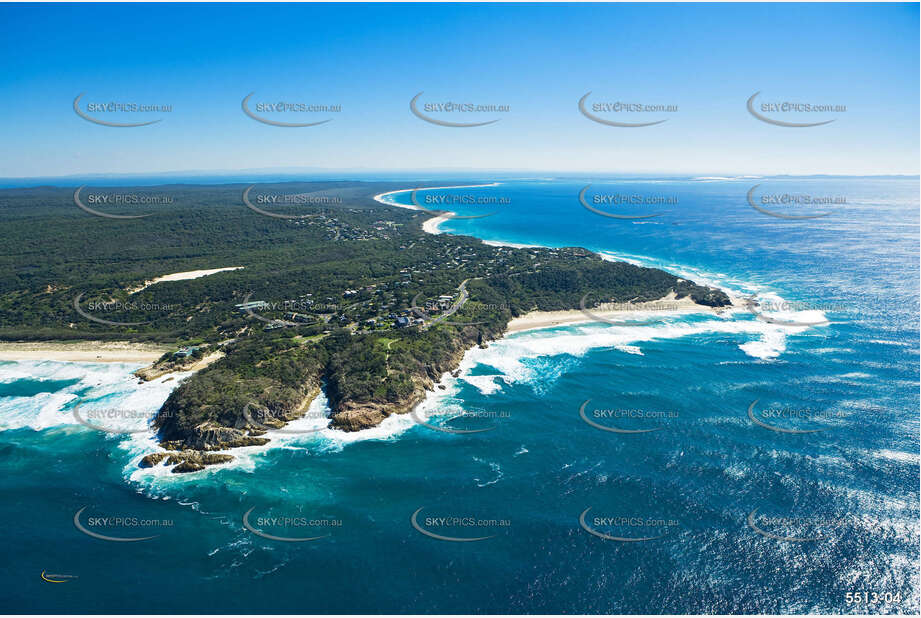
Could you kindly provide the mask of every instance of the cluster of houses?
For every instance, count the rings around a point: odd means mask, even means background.
[[[294,322],[307,323],[314,322],[315,318],[309,314],[305,314],[296,312],[287,312],[285,315],[285,319]]]
[[[389,222],[379,221],[369,228],[357,227],[330,216],[321,213],[308,218],[291,221],[295,226],[312,227],[319,226],[324,228],[324,239],[329,240],[367,240],[390,239],[394,231],[400,224]]]
[[[335,313],[340,307],[334,303],[334,299],[330,297],[327,304],[315,304],[307,294],[296,301],[287,301],[282,305],[286,308],[293,307],[303,307],[308,311],[316,307],[316,312],[290,311],[284,312],[284,319],[270,322],[264,326],[264,330],[274,330],[291,326],[295,323],[308,324],[323,322],[327,323],[334,318],[340,324],[345,325],[353,321],[354,317],[343,314],[336,317]],[[411,310],[408,309],[390,313],[385,317],[373,317],[363,321],[362,326],[367,329],[374,329],[386,322],[392,320],[392,324],[397,328],[405,328],[424,324],[424,319],[413,314]],[[454,300],[454,296],[445,294],[426,302],[424,308],[426,312],[438,312],[450,308]],[[279,308],[264,300],[258,300],[236,304],[235,308],[244,314],[257,310],[270,310]],[[352,298],[365,291],[379,293],[374,284],[360,289],[347,289],[341,294],[346,298]]]

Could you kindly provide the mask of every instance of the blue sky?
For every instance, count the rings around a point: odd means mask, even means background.
[[[306,167],[352,170],[444,168],[684,174],[918,174],[919,165],[919,4],[446,5],[134,4],[8,5],[0,5],[0,93],[7,106],[0,120],[0,177]],[[306,116],[334,121],[310,128],[280,128],[255,122],[241,112],[241,99],[255,91],[254,100],[341,104],[341,113]],[[424,122],[409,112],[409,100],[421,90],[426,100],[509,105],[507,114],[438,116],[451,120],[502,119],[484,128],[448,128]],[[163,117],[159,124],[135,128],[106,128],[79,118],[71,105],[80,92],[88,100],[171,104],[169,114],[97,116],[125,121]],[[578,112],[577,101],[592,90],[592,101],[678,105],[677,113],[632,115],[629,120],[669,119],[661,125],[639,128],[609,127],[589,120]],[[776,117],[792,120],[837,120],[821,127],[787,128],[760,122],[746,111],[746,100],[758,90],[764,100],[846,105],[847,112]],[[303,122],[304,113],[272,117]]]

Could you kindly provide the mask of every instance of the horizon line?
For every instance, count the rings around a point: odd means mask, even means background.
[[[88,172],[52,175],[0,176],[0,181],[59,180],[86,178],[150,178],[176,176],[189,176],[261,174],[360,174],[365,175],[380,174],[445,173],[474,173],[487,176],[491,174],[552,174],[589,176],[594,174],[605,175],[615,175],[666,176],[686,178],[720,178],[735,179],[777,177],[844,177],[859,178],[888,177],[921,178],[921,174],[896,172],[886,173],[836,173],[832,172],[794,173],[706,171],[698,172],[619,170],[568,170],[509,168],[333,168],[307,167],[268,167],[262,168],[221,169],[206,170],[202,169],[147,172]]]

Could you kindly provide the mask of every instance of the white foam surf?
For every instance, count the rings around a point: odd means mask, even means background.
[[[39,393],[33,396],[9,396],[0,398],[0,431],[27,428],[38,431],[65,426],[83,427],[73,413],[74,404],[79,404],[81,417],[85,418],[95,410],[113,409],[126,411],[123,415],[105,426],[111,429],[126,429],[135,430],[145,428],[156,412],[179,381],[191,374],[185,373],[162,377],[150,382],[140,383],[131,373],[144,365],[121,363],[86,363],[43,361],[22,361],[0,365],[0,382],[13,384],[19,380],[50,382],[68,381],[72,383],[56,391]],[[96,431],[86,426],[86,431]]]
[[[349,432],[329,427],[330,409],[326,395],[322,392],[311,402],[306,415],[289,423],[280,431],[269,430],[265,435],[270,441],[264,445],[229,449],[223,452],[234,457],[232,461],[207,467],[202,471],[174,475],[164,463],[150,468],[139,468],[138,464],[145,455],[162,451],[152,436],[135,435],[119,444],[130,456],[124,467],[125,478],[143,487],[152,494],[163,494],[173,483],[200,482],[202,478],[212,477],[225,470],[253,471],[264,458],[279,450],[294,450],[319,453],[342,450],[352,444],[368,441],[394,441],[409,430],[421,426],[417,419],[424,421],[443,416],[460,416],[465,412],[462,404],[455,398],[458,388],[457,380],[446,372],[438,383],[446,388],[427,393],[424,400],[417,405],[412,414],[395,414],[388,417],[377,426],[359,431]],[[437,432],[425,427],[426,431]]]
[[[491,183],[468,185],[448,186],[426,187],[419,187],[407,189],[399,189],[375,195],[373,199],[378,202],[384,204],[414,210],[423,210],[415,205],[399,204],[396,200],[397,195],[410,193],[413,191],[426,191],[456,189],[479,188],[498,186],[502,183],[496,182]]]

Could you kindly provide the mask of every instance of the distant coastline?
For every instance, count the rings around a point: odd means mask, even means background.
[[[234,459],[230,449],[261,446],[269,442],[266,427],[279,428],[305,415],[305,404],[317,397],[324,379],[329,408],[329,428],[351,433],[375,427],[391,416],[411,412],[438,389],[435,376],[458,373],[469,350],[482,349],[514,332],[580,323],[608,322],[638,325],[652,318],[689,313],[723,315],[738,305],[726,292],[657,269],[624,263],[617,267],[597,253],[577,247],[556,248],[491,241],[451,238],[446,234],[433,245],[460,246],[478,258],[471,267],[442,261],[445,270],[460,269],[465,276],[455,296],[458,310],[469,297],[465,284],[477,280],[475,295],[502,297],[494,304],[483,303],[475,328],[449,328],[429,336],[430,327],[420,326],[413,336],[403,336],[398,323],[383,336],[374,331],[350,333],[348,341],[354,341],[339,375],[330,364],[329,350],[340,344],[334,337],[296,341],[274,336],[236,337],[234,345],[220,351],[198,348],[201,358],[190,363],[171,360],[175,347],[118,341],[13,342],[0,347],[9,359],[134,363],[148,366],[132,374],[143,381],[154,381],[172,372],[187,376],[161,407],[153,420],[160,449],[145,456],[139,467],[167,466],[175,473],[193,472]],[[488,277],[503,273],[534,274],[538,271],[565,276],[575,269],[590,271],[598,277],[582,284],[584,295],[560,294],[550,285],[554,278],[522,277],[520,287],[507,292],[489,287]],[[415,225],[404,234],[418,240],[420,222],[423,234],[440,234],[439,224],[451,218],[451,212],[393,203],[391,196],[414,190],[410,188],[383,192],[372,198],[380,204],[424,213],[423,218],[391,211],[390,218]],[[223,258],[211,268],[161,275],[154,271],[127,291],[135,292],[162,281],[184,281],[236,269]],[[393,362],[401,380],[391,379],[386,396],[370,397],[350,386]],[[241,389],[230,415],[213,412],[223,406],[226,379],[234,379]],[[367,345],[384,340],[387,351],[397,341],[399,348],[382,360],[361,353]],[[258,401],[270,411],[263,421],[248,420],[249,401]],[[494,182],[466,185],[419,187],[415,190],[462,189],[499,186]],[[254,378],[235,368],[240,357],[265,373]],[[589,307],[584,304],[590,293],[595,299],[609,298],[613,304]],[[425,366],[405,362],[406,357],[423,354]],[[267,381],[275,388],[270,397],[262,399]],[[369,227],[381,214],[364,213]],[[280,368],[293,367],[298,373],[291,377]],[[524,313],[511,320],[510,306]],[[429,250],[423,258],[442,254]],[[215,371],[198,371],[213,364]],[[396,241],[390,251],[403,248]]]
[[[402,182],[411,172],[401,172],[399,177],[386,178],[387,170],[376,171],[326,168],[298,168],[270,167],[256,169],[222,170],[165,171],[156,173],[79,173],[48,176],[35,176],[25,175],[0,177],[0,190],[13,189],[32,189],[40,187],[64,187],[71,188],[84,184],[104,186],[214,185],[264,183],[308,182],[347,178],[363,182]],[[676,174],[665,171],[656,172],[614,173],[602,170],[591,171],[523,169],[519,170],[466,169],[462,172],[484,176],[508,175],[508,179],[561,179],[590,177],[607,180],[630,180],[650,178],[660,180],[695,180],[706,183],[714,178],[723,177],[729,180],[750,180],[754,178],[770,180],[820,180],[837,179],[918,180],[921,176],[913,174],[777,174],[766,172],[725,176],[712,172]],[[423,168],[413,171],[430,176],[437,174],[443,178],[458,173],[456,169]]]
[[[394,190],[375,195],[373,199],[382,204],[413,210],[425,211],[425,209],[412,205],[405,205],[386,200],[386,196],[413,191],[451,189],[476,188],[499,186],[501,182],[492,182],[492,183],[469,185],[426,187],[420,187]],[[440,225],[457,214],[452,211],[445,211],[445,214],[439,215],[427,220],[423,224],[423,231],[430,234],[436,235],[442,233],[439,228]]]
[[[742,299],[726,290],[720,288],[730,299],[731,307],[719,309],[696,303],[687,296],[677,301],[673,292],[653,303],[627,308],[610,311],[594,311],[590,314],[577,309],[558,311],[532,311],[510,320],[503,336],[522,331],[546,329],[566,325],[598,322],[600,320],[614,320],[627,322],[640,319],[640,315],[655,312],[659,315],[667,314],[708,313],[720,314],[738,309],[742,304]],[[470,188],[497,186],[502,183],[494,182],[486,184],[436,187],[421,187],[388,191],[374,196],[374,200],[383,204],[413,210],[426,210],[414,205],[403,205],[386,200],[387,196],[411,191]],[[445,214],[439,214],[428,219],[421,225],[424,232],[435,235],[444,233],[439,228],[441,224],[448,220],[456,213],[449,211]],[[484,244],[497,247],[522,248],[549,248],[542,245],[509,242],[480,239]],[[673,308],[663,312],[661,308],[655,308],[655,303],[668,302]]]

